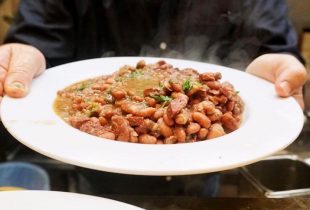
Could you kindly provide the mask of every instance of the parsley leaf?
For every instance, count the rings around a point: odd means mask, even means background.
[[[150,96],[153,98],[158,102],[165,102],[166,103],[171,101],[172,99],[172,98],[168,96],[158,95],[154,95]]]
[[[185,81],[182,86],[183,91],[185,92],[189,91],[192,87],[194,85],[192,85],[190,80],[189,79],[185,80]]]
[[[140,77],[144,75],[144,73],[143,72],[139,70],[136,70],[134,71],[129,74],[129,78],[135,79]]]

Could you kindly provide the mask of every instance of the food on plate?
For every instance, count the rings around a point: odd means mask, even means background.
[[[208,72],[200,73],[196,70],[191,68],[179,69],[161,60],[153,64],[146,64],[143,59],[134,66],[125,65],[112,75],[102,76],[82,81],[58,91],[54,106],[56,113],[71,126],[89,134],[108,139],[135,143],[152,144],[170,144],[201,141],[222,136],[239,128],[241,121],[244,104],[238,93],[230,82],[221,82],[222,75],[218,72]]]

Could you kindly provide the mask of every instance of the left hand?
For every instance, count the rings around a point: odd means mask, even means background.
[[[291,55],[287,54],[265,54],[255,59],[247,68],[246,71],[247,72],[267,80],[275,84],[275,88],[277,93],[280,97],[286,97],[293,96],[304,110],[304,103],[303,99],[302,88],[305,83],[307,79],[307,72],[304,66],[298,59]]]

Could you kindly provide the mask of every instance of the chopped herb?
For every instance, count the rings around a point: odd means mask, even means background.
[[[182,86],[183,91],[185,92],[189,91],[192,87],[194,85],[192,85],[190,80],[189,79],[185,80],[185,81]]]
[[[80,85],[81,86],[76,89],[79,91],[81,91],[85,89],[90,85],[86,83],[83,83]]]
[[[162,102],[166,103],[171,101],[172,99],[172,98],[168,96],[158,95],[154,95],[150,96],[153,98],[158,102]]]
[[[237,94],[238,94],[241,92],[239,91],[234,92]]]
[[[129,74],[129,78],[135,79],[140,77],[144,75],[142,71],[138,70],[136,70],[134,71]]]

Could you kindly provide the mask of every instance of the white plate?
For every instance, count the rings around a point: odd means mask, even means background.
[[[125,203],[104,198],[74,193],[61,192],[51,191],[4,191],[0,193],[0,205],[1,209],[6,210],[72,210],[87,210],[85,209],[94,210],[104,210],[102,209],[111,210],[144,210],[142,209]]]
[[[296,101],[292,98],[281,98],[277,96],[273,84],[261,79],[240,71],[220,66],[197,62],[172,59],[164,59],[168,62],[179,68],[191,67],[202,72],[206,71],[221,72],[223,77],[221,81],[230,81],[240,93],[246,104],[242,126],[237,130],[225,136],[211,140],[193,143],[170,145],[147,145],[113,141],[104,139],[84,133],[68,125],[54,113],[52,105],[57,91],[73,83],[86,79],[104,74],[110,74],[126,64],[135,65],[142,57],[119,57],[117,58],[107,58],[82,61],[59,66],[48,70],[33,82],[32,90],[26,98],[18,99],[4,97],[1,106],[1,114],[4,125],[13,136],[22,143],[36,151],[50,157],[67,163],[98,170],[128,174],[149,175],[177,175],[194,174],[219,171],[238,167],[255,162],[271,154],[283,149],[295,140],[301,131],[303,124],[303,113]],[[144,58],[148,64],[158,61],[158,58]]]

